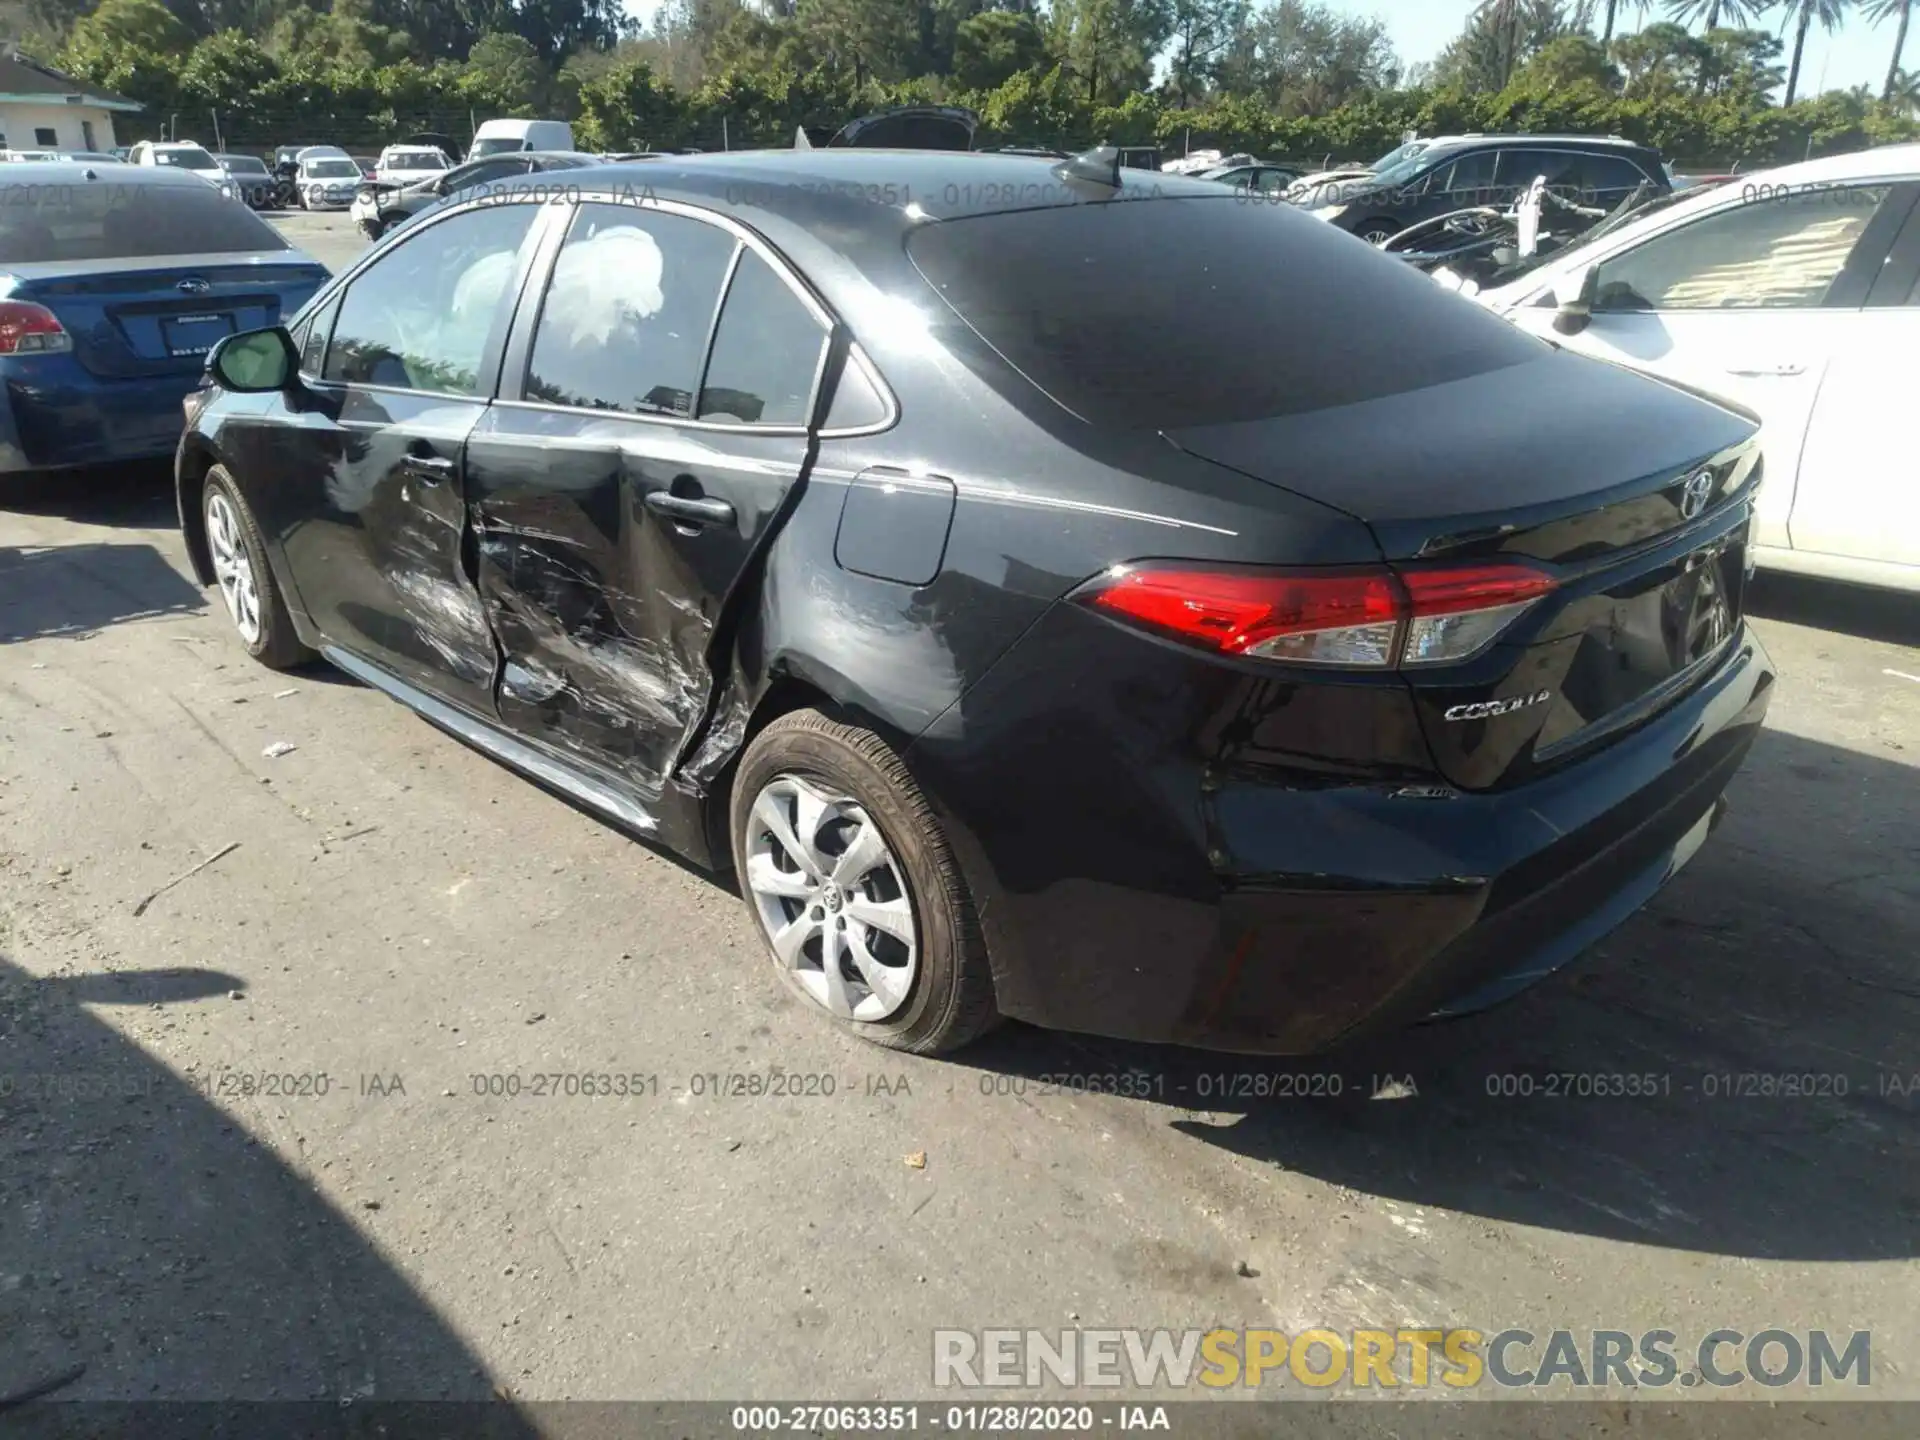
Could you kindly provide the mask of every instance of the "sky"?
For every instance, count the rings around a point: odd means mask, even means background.
[[[1817,26],[1808,34],[1800,92],[1808,95],[1867,83],[1877,94],[1884,82],[1896,28],[1891,21],[1874,28],[1856,14],[1847,26],[1829,38]],[[1353,15],[1377,17],[1385,22],[1403,65],[1433,60],[1462,27],[1474,0],[1325,0],[1331,9]],[[626,0],[627,11],[649,25],[662,0]],[[1920,25],[1908,38],[1905,60],[1907,70],[1920,69]],[[1622,6],[1621,27],[1630,31],[1641,27],[1642,19],[1631,0]],[[1647,8],[1645,23],[1663,17],[1665,5],[1656,3]],[[1780,21],[1776,9],[1771,28],[1778,34]]]

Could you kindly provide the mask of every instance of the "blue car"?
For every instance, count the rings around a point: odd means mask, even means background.
[[[199,386],[207,352],[222,336],[288,321],[329,276],[324,266],[288,244],[271,226],[192,172],[108,164],[48,163],[0,168],[0,466],[0,475],[170,456],[183,430],[182,399]]]

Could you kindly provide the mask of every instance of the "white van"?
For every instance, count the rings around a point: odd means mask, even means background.
[[[571,128],[567,122],[547,120],[498,119],[484,122],[478,127],[466,159],[471,160],[500,153],[524,151],[572,151],[574,146]]]

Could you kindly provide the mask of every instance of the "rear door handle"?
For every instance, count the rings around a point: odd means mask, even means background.
[[[420,479],[424,484],[435,485],[453,478],[457,467],[452,459],[438,456],[409,454],[401,461],[401,468],[406,472]]]
[[[1744,367],[1728,367],[1727,373],[1736,376],[1754,378],[1781,378],[1797,376],[1805,373],[1806,365],[1794,363],[1784,363],[1780,365]]]
[[[702,497],[677,496],[665,489],[650,491],[643,502],[650,511],[683,524],[698,525],[732,525],[735,520],[735,508],[726,501]]]

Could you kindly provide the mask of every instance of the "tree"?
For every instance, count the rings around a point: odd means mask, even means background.
[[[1691,81],[1696,83],[1709,53],[1707,44],[1673,22],[1658,22],[1635,34],[1616,38],[1612,54],[1624,75],[1623,94],[1643,97],[1677,91]]]
[[[1912,14],[1913,0],[1862,0],[1862,12],[1870,22],[1876,26],[1888,19],[1897,17],[1898,21],[1894,45],[1882,97],[1889,104],[1894,103],[1902,72],[1902,62]]]
[[[1171,0],[1171,19],[1173,42],[1169,79],[1182,110],[1188,108],[1192,96],[1204,91],[1216,72],[1218,59],[1245,26],[1248,9],[1247,0]]]
[[[182,22],[157,0],[102,0],[97,9],[79,20],[57,63],[74,76],[146,103],[156,111],[172,109],[178,97],[178,74],[193,45],[193,35]]]
[[[500,116],[526,115],[540,105],[547,87],[547,71],[533,45],[519,34],[489,33],[476,40],[462,69],[459,89],[472,105]]]
[[[1613,93],[1621,87],[1621,76],[1599,43],[1586,34],[1564,35],[1552,40],[1528,61],[1517,78],[1539,92],[1569,90],[1582,85],[1595,86]]]
[[[1783,0],[1783,30],[1788,23],[1794,27],[1795,37],[1783,104],[1790,107],[1795,101],[1806,39],[1811,26],[1816,20],[1829,35],[1843,23],[1850,0]]]
[[[279,68],[256,39],[238,30],[225,30],[197,43],[180,73],[183,95],[218,112],[244,108],[277,76]]]
[[[1671,20],[1684,26],[1697,19],[1703,20],[1702,31],[1708,32],[1721,27],[1723,19],[1733,25],[1748,25],[1772,8],[1776,0],[1667,0],[1666,9]]]
[[[1070,74],[1081,81],[1089,107],[1100,103],[1102,94],[1120,98],[1130,91],[1144,89],[1151,75],[1153,59],[1168,41],[1171,25],[1170,0],[1054,0],[1050,13],[1053,26],[1053,47]]]
[[[992,9],[969,17],[956,28],[953,72],[956,83],[966,90],[985,91],[997,89],[1016,73],[1039,68],[1046,54],[1046,36],[1032,14]]]
[[[1260,97],[1269,105],[1288,114],[1319,113],[1339,107],[1367,93],[1391,88],[1399,78],[1399,64],[1382,21],[1341,15],[1314,0],[1281,0],[1251,15],[1219,63],[1220,87],[1229,94]]]
[[[1777,63],[1784,49],[1781,41],[1768,31],[1719,28],[1701,37],[1706,50],[1700,62],[1703,93],[1729,96],[1748,106],[1762,106],[1783,81],[1785,72]]]
[[[872,79],[888,82],[905,78],[918,36],[914,9],[900,0],[799,0],[794,19],[831,68],[850,68],[856,88]]]
[[[1504,89],[1520,66],[1552,40],[1571,31],[1569,16],[1559,0],[1483,0],[1470,14],[1463,31],[1435,61],[1433,77],[1437,85],[1453,85],[1471,91]]]

